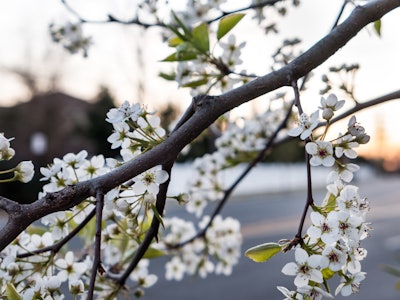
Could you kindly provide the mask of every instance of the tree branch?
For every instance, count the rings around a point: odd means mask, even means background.
[[[8,224],[0,230],[0,251],[13,241],[28,225],[44,216],[57,211],[68,210],[90,196],[96,196],[96,189],[100,188],[106,192],[157,165],[164,164],[174,159],[182,149],[207,128],[220,116],[238,106],[281,87],[290,85],[292,81],[302,77],[321,64],[354,37],[362,28],[370,23],[382,18],[385,14],[400,6],[400,0],[380,0],[370,2],[364,6],[355,8],[351,15],[342,23],[307,51],[284,67],[221,95],[204,99],[202,106],[183,124],[162,143],[116,169],[102,176],[78,184],[74,186],[69,186],[60,192],[49,194],[33,203],[24,205],[20,204],[13,208],[13,213],[9,215]],[[4,200],[0,202],[0,209],[2,204],[6,206],[12,203]]]

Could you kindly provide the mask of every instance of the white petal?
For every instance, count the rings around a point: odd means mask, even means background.
[[[343,148],[341,147],[335,147],[335,154],[337,158],[338,158],[342,157],[343,153]]]
[[[299,273],[296,277],[294,281],[294,284],[298,287],[300,287],[308,285],[309,278],[304,274]]]
[[[319,225],[323,223],[325,219],[325,217],[321,214],[317,212],[313,211],[310,214],[310,216],[311,220],[314,225]]]
[[[322,162],[323,166],[328,167],[332,167],[334,165],[335,161],[335,159],[331,156],[327,156],[329,157],[325,157]]]
[[[309,258],[307,253],[304,249],[300,248],[297,248],[295,254],[295,259],[298,264],[304,264],[308,259]]]
[[[310,165],[315,166],[320,166],[322,163],[323,162],[321,158],[316,156],[313,156],[310,160]]]
[[[132,187],[132,188],[135,192],[137,194],[142,194],[146,192],[147,188],[147,186],[140,181],[137,181]]]
[[[357,157],[358,155],[356,151],[352,149],[346,149],[344,152],[345,156],[351,159],[353,159]]]
[[[314,255],[316,254],[309,256],[308,262],[309,266],[310,266],[314,268],[318,267],[320,264],[321,259],[321,255]]]
[[[307,230],[307,234],[312,238],[317,239],[321,237],[321,229],[317,227],[313,226],[312,226]]]
[[[282,272],[283,274],[292,276],[297,274],[298,270],[298,267],[296,263],[292,262],[289,262],[291,263],[287,263],[282,269]]]
[[[308,142],[310,143],[307,143],[305,147],[307,152],[308,153],[312,155],[316,154],[318,152],[318,148],[317,144],[313,142]]]
[[[319,270],[313,269],[311,270],[310,271],[310,279],[315,282],[320,283],[324,282],[323,281],[323,277],[322,274]]]
[[[292,128],[292,129],[288,131],[288,135],[293,137],[297,137],[298,136],[303,132],[303,128],[299,126],[300,127]]]
[[[326,100],[326,104],[329,106],[333,106],[336,105],[336,104],[338,100],[336,96],[337,95],[331,94],[329,95],[328,96]]]
[[[156,171],[156,183],[161,184],[167,181],[168,177],[169,177],[168,172],[167,172],[164,170],[160,170]]]

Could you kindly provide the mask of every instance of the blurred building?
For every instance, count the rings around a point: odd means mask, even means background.
[[[62,158],[65,154],[70,152],[77,153],[84,149],[88,151],[90,155],[103,154],[107,157],[114,156],[106,139],[111,134],[112,126],[105,121],[106,113],[113,105],[112,99],[107,92],[103,91],[95,102],[89,102],[59,92],[34,96],[30,101],[10,107],[0,107],[0,132],[4,133],[7,138],[14,138],[11,142],[11,146],[16,152],[15,158],[8,162],[2,162],[0,167],[3,171],[8,167],[13,167],[23,160],[32,160],[36,169],[35,180],[37,184],[40,177],[40,167],[51,163],[55,157]],[[18,194],[21,188],[18,183],[0,185],[0,195],[7,196]],[[23,190],[28,189],[28,185],[23,185]]]

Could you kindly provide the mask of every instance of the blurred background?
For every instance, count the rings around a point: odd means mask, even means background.
[[[13,183],[0,185],[0,194],[22,202],[33,202],[41,188],[39,167],[48,165],[56,157],[86,149],[90,155],[103,154],[107,157],[114,157],[119,154],[111,149],[106,139],[111,134],[112,126],[104,121],[106,112],[124,101],[145,103],[158,111],[166,128],[190,102],[189,92],[178,90],[176,84],[167,83],[157,75],[160,70],[169,70],[169,67],[159,61],[171,52],[163,42],[156,27],[146,30],[134,26],[87,24],[84,31],[93,36],[94,43],[87,58],[77,55],[71,55],[52,42],[48,30],[49,23],[74,19],[60,1],[48,0],[27,1],[19,0],[10,1],[0,0],[0,130],[7,138],[15,137],[11,144],[16,151],[16,157],[8,163],[11,168],[20,160],[32,160],[36,168],[35,180],[28,184]],[[371,273],[365,285],[371,287],[354,299],[400,299],[400,293],[395,290],[396,278],[383,271],[383,264],[397,266],[400,246],[400,202],[398,188],[400,181],[400,123],[398,119],[400,105],[397,100],[357,114],[357,119],[372,137],[370,144],[361,148],[358,162],[368,171],[357,179],[377,211],[372,213],[374,231],[367,243],[372,259],[366,261],[367,272]],[[356,81],[358,99],[368,100],[399,89],[400,48],[399,29],[400,11],[395,11],[383,19],[382,36],[378,37],[368,29],[362,32],[334,57],[316,70],[313,77],[319,77],[331,64],[357,62],[362,66]],[[288,221],[296,219],[298,210],[303,205],[304,191],[297,186],[293,189],[277,188],[264,182],[259,189],[244,187],[224,213],[242,220],[246,248],[258,243],[292,236],[297,225]],[[163,282],[148,293],[151,299],[197,299],[227,299],[225,292],[231,290],[230,299],[281,299],[274,286],[285,277],[273,278],[269,268],[279,270],[284,259],[278,258],[270,265],[253,263],[244,258],[231,278],[185,279],[185,289],[175,288],[175,284]],[[282,30],[292,37],[298,36],[305,41],[305,49],[327,33],[341,4],[337,1],[303,1],[298,9],[289,11],[289,16],[283,19]],[[288,174],[296,179],[305,177],[295,165],[304,159],[303,150],[294,141],[277,148],[265,162],[271,172],[260,177],[287,180]],[[132,1],[79,1],[71,0],[72,4],[88,19],[103,19],[109,12],[128,19]],[[238,36],[245,34],[249,47],[258,49],[244,53],[249,57],[262,57],[276,49],[273,45],[277,40],[260,41],[256,28],[251,36],[245,24],[238,28]],[[181,158],[182,167],[196,156],[213,150],[213,133],[205,132],[196,142],[189,153]],[[269,61],[248,59],[248,70],[265,75]],[[310,109],[319,103],[318,91],[322,86],[317,86],[304,93]],[[238,109],[237,114],[250,115],[260,110],[259,106],[250,105]],[[285,170],[283,175],[274,178],[273,171]],[[180,213],[179,208],[171,207],[172,212]],[[293,170],[283,169],[295,163]],[[251,47],[256,41],[258,47]]]

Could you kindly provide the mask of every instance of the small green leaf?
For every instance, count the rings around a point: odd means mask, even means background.
[[[229,32],[245,15],[246,14],[231,14],[221,19],[218,26],[217,35],[217,39],[219,40]]]
[[[159,213],[155,205],[151,205],[151,209],[152,209],[155,216],[158,220],[159,221],[163,228],[165,228],[162,217]]]
[[[204,85],[208,83],[208,80],[206,79],[199,79],[201,80],[192,81],[188,83],[182,85],[182,87],[187,87],[194,88],[199,86]]]
[[[161,72],[157,75],[160,77],[166,80],[170,81],[174,81],[176,77],[176,74],[174,73],[167,73]]]
[[[374,28],[379,37],[381,37],[381,27],[382,23],[381,20],[378,20],[374,22]]]
[[[179,61],[183,61],[192,60],[197,58],[197,54],[192,52],[187,52],[183,51],[181,52],[177,52],[170,55],[163,59],[162,62],[168,62]]]
[[[326,211],[328,212],[333,211],[336,207],[337,202],[336,200],[336,196],[332,195],[334,194],[329,194],[329,198],[327,200],[325,207],[326,207]]]
[[[176,47],[184,42],[180,37],[176,36],[169,39],[168,44],[169,47]]]
[[[22,298],[21,296],[15,288],[13,284],[11,283],[7,283],[6,286],[6,291],[7,299],[12,300],[22,300]]]
[[[145,253],[143,257],[144,258],[150,259],[160,257],[165,255],[165,252],[161,250],[153,248],[148,248],[148,249]]]
[[[206,23],[202,23],[193,29],[192,34],[193,38],[192,40],[193,44],[199,51],[203,53],[207,53],[209,50],[209,37],[208,26]]]
[[[266,243],[255,246],[249,249],[245,252],[245,255],[251,259],[256,262],[264,262],[268,260],[273,256],[280,252],[281,251],[281,247],[279,244],[270,242],[271,243]]]
[[[175,20],[183,30],[185,34],[186,37],[190,37],[191,35],[191,34],[190,30],[186,26],[178,17],[173,10],[172,13],[173,17]]]
[[[326,268],[321,271],[321,272],[323,276],[324,279],[327,280],[334,276],[335,274],[336,273],[328,268]]]

